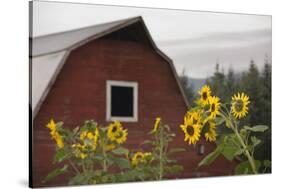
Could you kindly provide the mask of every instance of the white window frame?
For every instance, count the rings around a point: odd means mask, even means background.
[[[106,121],[111,121],[130,122],[137,122],[138,120],[138,84],[137,82],[127,81],[121,81],[111,80],[107,80],[106,83]],[[132,87],[133,89],[133,116],[131,117],[124,117],[112,116],[111,113],[111,88],[112,86],[127,87]]]

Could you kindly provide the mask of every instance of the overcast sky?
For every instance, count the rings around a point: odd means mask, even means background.
[[[271,59],[271,17],[269,16],[205,12],[158,9],[123,7],[95,5],[46,2],[36,2],[33,11],[33,32],[34,36],[39,36],[52,33],[74,29],[106,22],[111,22],[120,19],[137,16],[142,16],[154,40],[160,49],[173,59],[177,71],[180,75],[184,67],[188,76],[195,78],[204,78],[212,75],[216,62],[219,62],[226,73],[230,66],[237,71],[242,71],[248,68],[250,60],[254,59],[260,69],[262,68],[266,54]]]

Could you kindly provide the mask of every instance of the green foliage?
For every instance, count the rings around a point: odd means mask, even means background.
[[[108,157],[109,161],[115,162],[113,163],[116,164],[119,168],[119,169],[123,170],[124,169],[129,169],[131,168],[130,161],[128,159],[119,157],[110,156]]]
[[[217,115],[214,120],[217,126],[224,127],[229,132],[224,132],[220,133],[220,137],[217,141],[217,148],[199,162],[198,166],[209,165],[214,162],[216,158],[220,155],[224,156],[227,160],[231,161],[239,155],[242,159],[246,159],[248,160],[240,164],[236,167],[235,174],[256,174],[263,171],[260,169],[261,163],[255,157],[255,152],[262,143],[262,139],[261,139],[254,134],[259,133],[264,135],[268,129],[268,126],[264,125],[247,126],[241,127],[241,124],[244,122],[242,118],[246,116],[248,112],[244,110],[244,114],[236,115],[237,110],[233,108],[236,108],[237,98],[242,101],[244,100],[244,106],[246,109],[250,102],[247,102],[248,97],[245,99],[243,99],[244,94],[234,98],[234,100],[227,102],[220,101],[221,107]],[[268,169],[269,162],[266,161],[263,166],[264,166],[264,171]],[[200,129],[203,134],[206,132],[204,126]],[[204,118],[204,112],[200,114]],[[234,109],[236,112],[230,112]],[[206,85],[201,89],[203,90]],[[240,113],[243,111],[241,108]],[[210,97],[211,100],[214,97]],[[200,107],[200,102],[198,105]]]
[[[195,99],[194,87],[190,81],[189,81],[188,77],[185,72],[185,69],[184,69],[180,77],[179,76],[181,84],[183,88],[185,95],[188,100],[188,102],[191,104],[189,105],[193,105],[194,97]]]
[[[263,164],[264,166],[269,168],[270,166],[271,168],[271,161],[267,160],[264,160]]]
[[[199,167],[204,165],[205,166],[209,165],[214,162],[217,157],[221,154],[221,148],[219,145],[214,151],[210,153],[200,161],[198,165]]]
[[[221,153],[224,157],[230,161],[232,161],[236,156],[241,154],[244,151],[241,148],[239,141],[236,135],[234,134],[228,134],[230,135],[226,135],[222,136],[224,137],[222,141],[219,145],[221,149]]]
[[[271,83],[271,76],[272,72],[271,63],[268,57],[266,55],[264,63],[264,66],[260,71],[257,67],[254,60],[250,60],[250,65],[248,70],[244,72],[240,73],[235,73],[231,67],[226,75],[223,70],[220,69],[219,63],[218,62],[215,68],[215,72],[206,82],[212,89],[213,94],[220,97],[224,101],[229,101],[232,95],[238,91],[243,91],[249,95],[251,103],[249,107],[250,114],[242,121],[241,120],[241,125],[245,125],[246,123],[250,125],[254,125],[258,123],[269,126],[268,132],[264,133],[251,133],[251,135],[261,138],[263,142],[256,150],[256,154],[257,158],[262,159],[271,159],[271,100],[272,102],[271,96],[272,92]],[[230,130],[225,127],[219,127],[219,133],[229,133]]]
[[[65,167],[56,169],[48,174],[44,180],[46,182],[53,178],[65,173],[74,173],[70,178],[69,183],[70,185],[81,184],[88,184],[109,182],[113,181],[118,183],[118,179],[124,180],[120,173],[126,171],[131,168],[130,160],[128,158],[129,150],[123,147],[121,143],[111,139],[107,133],[109,128],[100,126],[92,120],[86,120],[82,127],[77,127],[72,130],[67,129],[63,127],[63,123],[61,122],[56,123],[52,130],[58,132],[64,143],[63,147],[57,147],[54,156],[53,163],[63,163]],[[107,171],[112,168],[119,170],[119,177],[116,177]],[[109,149],[108,146],[112,146]]]
[[[181,152],[185,152],[186,150],[183,148],[172,148],[168,151],[168,155],[171,155],[175,153]]]
[[[227,160],[232,161],[235,157],[243,155],[247,156],[248,151],[253,157],[255,149],[262,141],[262,140],[254,136],[249,137],[251,132],[265,132],[268,128],[268,126],[262,125],[257,125],[252,127],[246,126],[245,126],[240,130],[241,131],[236,133],[230,134],[223,134],[220,139],[220,140],[217,141],[217,147],[214,151],[209,154],[202,160],[199,162],[198,166],[206,165],[210,165],[219,155],[223,155]],[[235,174],[253,174],[254,172],[249,162],[250,161],[246,161],[241,163],[235,168]],[[265,160],[264,163],[264,170],[269,170],[271,162],[269,160]],[[260,168],[261,166],[260,161],[256,160],[255,159],[256,170],[261,172]],[[241,139],[243,143],[241,143],[240,139]],[[243,144],[247,145],[245,146],[241,145]],[[239,132],[239,136],[238,135]]]
[[[245,161],[241,163],[236,166],[235,171],[235,175],[241,175],[250,174],[254,174],[254,173],[251,168],[250,162],[249,161]],[[261,165],[260,161],[256,160],[254,162],[257,169],[259,169]]]
[[[58,168],[49,173],[43,181],[46,182],[62,174],[67,173],[71,175],[68,184],[71,185],[97,184],[102,183],[121,182],[151,180],[158,180],[163,178],[164,176],[182,171],[183,169],[181,165],[176,164],[176,161],[172,159],[172,155],[185,150],[180,148],[169,148],[168,145],[176,135],[172,133],[170,127],[161,123],[159,117],[159,127],[148,134],[153,138],[150,140],[144,141],[143,145],[151,145],[151,152],[141,153],[143,155],[140,162],[138,158],[134,160],[139,162],[133,165],[134,154],[122,145],[123,142],[116,140],[111,132],[112,124],[106,127],[100,126],[93,120],[89,120],[85,121],[82,127],[77,127],[72,130],[64,128],[62,122],[55,123],[51,121],[48,127],[51,131],[52,135],[58,137],[55,139],[64,144],[62,145],[57,143],[56,151],[53,159],[53,163],[65,164],[62,168]],[[120,123],[120,129],[126,133],[127,131],[123,130]],[[119,124],[114,122],[115,126]],[[125,137],[123,141],[127,140],[125,135]]]
[[[52,179],[53,179],[53,178],[65,173],[68,169],[68,165],[65,165],[61,168],[57,168],[48,174],[44,180],[43,181],[44,183]]]
[[[246,126],[244,126],[245,129],[253,132],[265,132],[268,128],[268,126],[264,125],[257,125],[252,127]]]
[[[264,160],[263,163],[262,168],[261,168],[263,172],[264,173],[271,172],[271,161],[269,160]]]
[[[54,159],[53,163],[54,162],[55,163],[59,163],[65,160],[71,156],[71,153],[69,152],[70,151],[64,148],[61,149],[58,149],[55,154]]]
[[[161,120],[158,124],[158,126],[157,127],[155,126],[156,129],[152,131],[149,133],[151,136],[152,140],[148,140],[143,143],[143,144],[148,145],[150,145],[152,149],[152,160],[149,165],[149,167],[144,166],[139,171],[146,174],[144,174],[148,178],[152,178],[157,177],[154,179],[160,180],[165,176],[178,172],[182,171],[183,167],[180,165],[176,164],[177,162],[170,157],[176,153],[183,152],[186,150],[182,148],[173,148],[169,147],[169,143],[173,141],[173,139],[176,135],[172,133],[170,127],[162,122]]]
[[[125,148],[121,147],[118,148],[111,151],[113,152],[113,153],[117,155],[128,155],[129,154],[129,150]]]

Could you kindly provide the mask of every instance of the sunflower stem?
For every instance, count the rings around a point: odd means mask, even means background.
[[[103,141],[104,144],[102,146],[103,162],[103,171],[106,172],[107,172],[107,163],[106,159],[107,157],[106,152],[106,148],[105,150],[106,146],[105,144],[107,144]]]
[[[160,148],[159,163],[159,180],[162,180],[163,174],[163,159],[162,161],[163,157],[163,128],[161,122],[160,125]]]
[[[76,172],[78,174],[80,174],[80,171],[79,170],[75,165],[69,158],[68,161],[69,163]]]
[[[87,170],[85,166],[85,162],[83,158],[82,163],[83,174],[86,174]]]
[[[252,169],[253,173],[256,174],[258,173],[256,169],[256,165],[255,164],[254,159],[251,155],[246,146],[243,140],[238,132],[237,128],[235,128],[234,131],[243,148],[245,150],[245,154],[248,159]]]
[[[234,133],[237,137],[244,151],[244,153],[248,159],[249,162],[251,166],[253,173],[256,174],[258,173],[256,169],[256,166],[254,162],[254,158],[251,155],[249,151],[238,131],[238,128],[236,124],[234,125],[232,120],[230,118],[223,114],[221,114],[224,118],[225,119],[229,121],[231,129],[235,132]]]

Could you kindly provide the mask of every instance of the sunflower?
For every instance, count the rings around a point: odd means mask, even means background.
[[[96,126],[94,140],[94,144],[97,145],[99,136],[99,131],[97,127]]]
[[[145,163],[149,163],[153,161],[153,157],[151,152],[146,152],[144,153],[143,162]]]
[[[200,97],[198,103],[204,106],[208,104],[208,100],[211,95],[211,90],[209,86],[208,85],[204,85],[198,93],[199,93]]]
[[[81,145],[80,143],[76,143],[71,146],[72,147],[74,151],[73,150],[74,155],[78,158],[84,159],[88,156],[85,152],[86,145],[85,144]]]
[[[53,119],[52,118],[48,124],[47,123],[47,128],[51,129],[50,130],[50,132],[51,138],[55,140],[58,148],[63,148],[64,146],[63,137],[59,134],[57,130],[57,126]]]
[[[81,159],[85,159],[88,155],[82,152],[79,154],[79,156]]]
[[[64,143],[61,135],[57,132],[56,132],[53,137],[55,140],[58,148],[63,148],[64,147]]]
[[[200,135],[200,127],[202,127],[198,124],[194,124],[192,123],[192,119],[187,118],[187,116],[185,116],[185,120],[183,125],[180,125],[180,126],[183,131],[185,135],[184,141],[188,141],[190,145],[191,144],[195,144],[199,139]]]
[[[205,136],[206,141],[212,142],[216,141],[216,137],[217,135],[216,130],[216,126],[214,121],[210,119],[206,119],[208,120],[204,121],[205,132],[204,136]]]
[[[140,152],[137,152],[137,154],[136,152],[132,158],[132,165],[135,166],[142,162],[144,157],[144,153]]]
[[[118,134],[122,129],[121,127],[122,127],[120,122],[118,121],[114,121],[113,123],[109,124],[107,131],[107,135],[108,137],[111,141],[115,141],[116,137]]]
[[[146,152],[145,154],[144,152],[144,157],[148,157],[153,155],[152,154],[151,152]]]
[[[150,163],[153,159],[152,154],[151,152],[144,152],[146,153],[140,152],[136,152],[132,158],[132,165],[135,166],[141,163],[148,164],[146,163]]]
[[[119,144],[121,144],[125,142],[127,138],[128,132],[126,128],[125,131],[122,127],[120,122],[119,121],[115,121],[108,126],[107,135],[109,139],[113,142],[115,141],[116,142]]]
[[[209,107],[210,116],[211,118],[215,118],[219,113],[219,111],[221,103],[219,102],[220,100],[219,98],[215,96],[211,96],[210,98],[209,96],[209,105],[210,109]]]
[[[56,130],[56,125],[53,119],[51,119],[49,123],[48,123],[46,127],[50,129],[51,130],[50,134],[53,135]]]
[[[152,133],[155,133],[157,130],[160,124],[161,120],[160,116],[159,118],[158,116],[155,121],[154,126]]]
[[[248,112],[248,104],[250,103],[249,98],[246,94],[242,93],[238,93],[238,94],[233,96],[231,104],[232,104],[231,108],[231,112],[234,116],[235,117],[240,119],[241,118],[245,117]]]
[[[79,136],[80,140],[84,140],[85,139],[87,135],[87,131],[82,131],[80,134],[80,138]]]
[[[98,143],[99,131],[97,127],[95,128],[95,132],[87,131],[82,131],[80,134],[80,140],[84,143],[83,146],[91,146],[93,149],[94,151],[96,148]]]
[[[121,130],[117,136],[116,137],[116,141],[119,145],[120,144],[124,143],[127,139],[127,135],[128,133],[126,128],[125,130]]]
[[[81,143],[76,143],[72,145],[72,148],[76,148],[79,149],[84,150],[86,146],[84,145],[79,144]]]
[[[97,127],[96,126],[95,133],[89,132],[87,136],[92,142],[92,147],[94,151],[96,148],[97,148],[99,135],[99,131]]]
[[[201,116],[202,112],[200,110],[196,110],[196,111],[187,112],[187,118],[192,120],[192,123],[195,124],[201,124],[202,120],[201,121]]]

